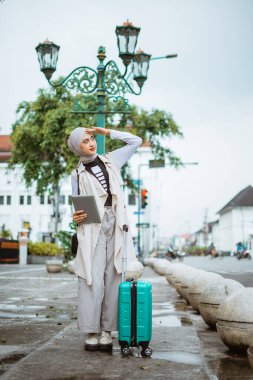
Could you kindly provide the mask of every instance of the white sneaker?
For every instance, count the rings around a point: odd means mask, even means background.
[[[99,349],[99,345],[98,334],[94,333],[88,333],[85,342],[85,350],[92,351],[98,350]]]
[[[113,349],[112,348],[112,340],[111,333],[109,332],[102,331],[100,340],[99,344],[99,348],[101,351],[105,351]]]

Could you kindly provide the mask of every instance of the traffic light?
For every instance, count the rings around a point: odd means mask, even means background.
[[[141,207],[142,209],[146,208],[148,202],[147,201],[147,197],[148,191],[147,189],[143,189],[142,191],[141,189]]]

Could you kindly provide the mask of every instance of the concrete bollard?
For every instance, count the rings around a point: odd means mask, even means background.
[[[169,261],[165,259],[158,259],[154,262],[153,266],[155,271],[160,275],[165,275],[165,274],[167,267],[171,265]]]
[[[173,274],[170,281],[172,286],[177,289],[179,287],[181,275],[182,274],[184,270],[187,266],[181,263],[178,263],[178,265],[174,264],[173,270]]]
[[[28,238],[26,234],[26,232],[21,232],[21,235],[18,240],[19,240],[19,265],[25,265],[27,264],[28,242]]]
[[[247,350],[247,354],[249,363],[251,368],[253,368],[253,329],[249,331],[249,343],[250,347]]]
[[[152,257],[149,259],[148,258],[147,265],[151,268],[153,268],[154,264],[158,259],[159,261],[159,259]]]
[[[249,347],[247,350],[247,354],[250,367],[253,368],[253,347]]]
[[[182,297],[181,288],[182,282],[184,281],[185,275],[191,271],[191,267],[183,264],[180,265],[175,268],[174,268],[172,277],[171,278],[171,284],[176,290],[181,297]]]
[[[184,273],[184,278],[181,279],[180,289],[180,293],[187,303],[189,303],[189,300],[188,295],[189,287],[193,280],[197,278],[198,275],[204,273],[204,272],[205,271],[190,267],[189,271]]]
[[[149,266],[150,260],[153,260],[150,258],[145,258],[143,261],[144,266]]]
[[[68,260],[67,268],[69,273],[71,274],[75,274],[74,269],[74,260],[70,260],[69,262]]]
[[[63,262],[62,260],[52,259],[54,260],[50,260],[46,261],[46,266],[48,273],[58,273],[62,271],[63,267]]]
[[[126,275],[126,279],[131,278],[135,280],[136,280],[142,275],[144,268],[141,262],[136,260],[137,261],[132,261],[128,262],[127,267]]]
[[[191,283],[189,286],[188,292],[188,296],[189,302],[195,311],[199,312],[199,307],[200,299],[201,295],[205,288],[215,282],[223,281],[223,277],[221,275],[211,272],[205,272],[203,273],[199,273],[195,279],[192,279]]]
[[[223,342],[229,349],[233,350],[242,351],[246,351],[250,344],[250,335],[253,328],[253,287],[241,289],[235,292],[231,295],[227,297],[218,309],[217,318],[217,331],[219,336]]]
[[[173,283],[173,279],[176,280],[173,277],[175,273],[176,268],[180,267],[184,264],[178,263],[174,263],[169,265],[168,265],[165,271],[165,276],[167,281],[171,286]]]
[[[224,302],[225,298],[231,294],[236,291],[244,288],[244,286],[238,282],[234,280],[230,279],[225,279],[221,282],[210,284],[210,286],[206,287],[202,294],[200,298],[199,309],[201,315],[206,324],[215,329],[216,328],[217,316],[218,309],[221,303]]]
[[[157,259],[153,257],[148,257],[150,258],[145,258],[143,261],[144,266],[147,266],[152,267],[153,265],[153,263],[156,259],[157,261]]]

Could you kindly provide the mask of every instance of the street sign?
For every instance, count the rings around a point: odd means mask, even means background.
[[[142,180],[140,179],[133,179],[133,181],[134,185],[138,186],[139,184],[141,187],[142,183]]]
[[[136,205],[136,196],[133,194],[129,194],[128,197],[128,204],[131,205]]]
[[[148,223],[138,223],[137,222],[136,227],[147,228],[151,227],[150,226],[150,224]]]
[[[149,160],[149,168],[158,168],[165,167],[165,161],[161,159],[162,160]]]
[[[144,213],[144,211],[135,211],[134,214],[137,215],[143,215]]]

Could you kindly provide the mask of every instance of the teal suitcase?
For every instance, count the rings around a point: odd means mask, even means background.
[[[152,355],[152,350],[149,346],[152,335],[152,285],[148,282],[130,280],[124,281],[125,270],[127,259],[123,256],[122,282],[119,286],[118,309],[118,326],[119,334],[118,338],[121,349],[122,356],[127,356],[130,352],[130,347],[137,347],[141,348],[141,354],[144,358]],[[123,227],[125,234],[128,230],[127,226]]]

